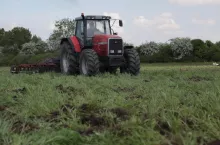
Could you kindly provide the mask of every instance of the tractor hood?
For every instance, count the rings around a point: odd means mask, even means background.
[[[93,48],[97,53],[100,56],[108,56],[109,52],[110,54],[110,49],[114,49],[114,51],[116,51],[115,49],[120,49],[122,52],[123,46],[124,45],[120,43],[124,41],[122,41],[122,38],[116,35],[109,35],[101,34],[98,34],[94,35],[92,42],[93,40]],[[118,44],[112,43],[112,40],[109,39],[120,39],[121,39]],[[115,42],[114,40],[113,41]]]
[[[94,34],[93,41],[94,43],[107,42],[108,42],[108,39],[111,38],[122,39],[120,36],[114,35],[98,34],[96,34],[95,36]]]

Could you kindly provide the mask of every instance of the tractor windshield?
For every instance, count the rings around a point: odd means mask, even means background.
[[[87,20],[87,37],[90,38],[94,36],[96,34],[105,34],[109,35],[111,34],[111,30],[109,22],[109,20]]]

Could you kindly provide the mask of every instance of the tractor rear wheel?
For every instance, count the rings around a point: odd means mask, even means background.
[[[83,75],[89,76],[93,76],[99,73],[99,59],[97,54],[94,50],[90,49],[86,49],[82,51],[80,57],[80,73]]]
[[[138,75],[140,72],[140,58],[136,50],[132,49],[125,49],[124,54],[125,61],[125,65],[121,66],[120,69],[120,73],[129,73],[133,75]]]
[[[69,43],[67,42],[63,42],[61,45],[61,55],[60,62],[61,72],[68,75],[75,75],[79,73],[79,70],[76,56],[75,56],[71,47]]]

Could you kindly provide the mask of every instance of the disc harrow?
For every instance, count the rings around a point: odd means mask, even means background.
[[[55,71],[53,72],[60,72],[60,68],[58,64],[59,64],[59,60],[55,59],[48,59],[43,62],[38,63],[34,64],[25,64],[15,65],[11,66],[10,72],[14,74],[23,73],[38,73],[51,72]]]

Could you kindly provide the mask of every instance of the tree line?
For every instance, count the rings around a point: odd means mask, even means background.
[[[55,22],[55,28],[47,40],[42,40],[40,37],[33,34],[31,32],[28,28],[20,27],[15,27],[12,29],[7,31],[3,28],[0,28],[0,66],[6,66],[15,64],[28,63],[35,63],[40,62],[49,57],[57,57],[59,54],[59,50],[58,52],[60,40],[63,37],[67,37],[72,35],[75,29],[75,21],[67,18],[64,19],[62,19]]]
[[[28,28],[20,27],[15,27],[12,29],[7,31],[3,28],[0,28],[0,66],[4,65],[6,66],[15,64],[26,63],[34,63],[42,61],[46,58],[51,57],[55,57],[60,54],[58,52],[60,39],[63,37],[68,37],[72,35],[75,29],[75,21],[67,18],[55,21],[55,28],[47,40],[42,40],[40,37],[33,34],[31,32]],[[135,47],[140,55],[142,62],[146,62],[150,63],[157,62],[183,62],[214,61],[220,61],[220,41],[215,43],[214,43],[209,40],[204,41],[200,39],[180,38],[174,38],[165,43],[159,43],[151,41],[149,42],[145,42],[140,45]],[[125,42],[125,45],[130,44]]]
[[[136,48],[141,56],[142,60],[142,62],[147,62],[151,63],[156,62],[213,62],[220,61],[220,41],[216,42],[215,43],[209,40],[204,41],[200,39],[181,38],[177,37],[177,38],[170,39],[168,42],[164,43],[148,42],[144,43],[139,46],[136,47]]]

